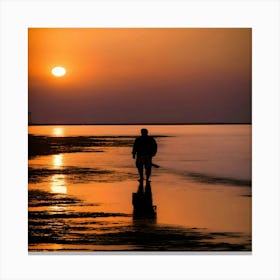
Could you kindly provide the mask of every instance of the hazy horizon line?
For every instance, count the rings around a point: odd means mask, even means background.
[[[29,123],[28,126],[39,126],[58,125],[65,125],[63,126],[70,125],[252,125],[252,122],[238,122],[234,123],[220,122],[196,122],[194,123]]]

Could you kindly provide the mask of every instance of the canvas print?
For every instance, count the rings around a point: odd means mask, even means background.
[[[29,28],[28,35],[28,252],[98,252],[102,251],[137,252],[252,252],[252,223],[251,136],[252,62],[251,28]]]

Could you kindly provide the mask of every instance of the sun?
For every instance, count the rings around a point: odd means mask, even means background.
[[[59,77],[61,77],[65,75],[66,73],[66,69],[64,67],[60,66],[55,66],[57,67],[52,68],[51,72],[54,76]]]

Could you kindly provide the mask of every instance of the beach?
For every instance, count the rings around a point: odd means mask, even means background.
[[[141,127],[137,125],[125,126],[54,126],[29,126],[29,139],[28,229],[29,233],[28,246],[29,252],[56,251],[76,252],[81,251],[229,251],[251,251],[251,207],[252,201],[251,178],[251,125],[186,125],[146,126],[158,143],[158,153],[153,160],[160,168],[153,168],[150,185],[152,205],[156,206],[156,215],[152,217],[135,217],[133,209],[132,196],[139,191],[138,173],[131,152],[133,143]],[[148,187],[144,183],[143,190]]]

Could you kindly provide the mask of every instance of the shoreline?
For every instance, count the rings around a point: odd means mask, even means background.
[[[155,161],[162,167],[153,171],[150,186],[150,197],[157,210],[156,220],[144,222],[135,219],[133,215],[133,195],[136,191],[140,193],[145,186],[140,187],[134,161],[131,156],[131,147],[133,143],[135,128],[127,127],[107,127],[63,128],[65,136],[38,136],[41,132],[52,135],[53,127],[34,127],[29,130],[39,134],[29,136],[28,186],[29,194],[29,252],[40,251],[69,251],[73,252],[84,251],[150,251],[217,252],[252,251],[252,221],[251,217],[252,201],[251,181],[243,180],[244,170],[249,165],[250,151],[248,150],[251,127],[170,127],[162,127],[152,129],[157,136],[169,135],[159,139],[160,153]],[[185,140],[192,149],[184,153]]]
[[[125,126],[148,125],[167,126],[172,125],[176,126],[193,125],[252,125],[252,123],[225,123],[221,122],[213,123],[202,122],[200,123],[65,123],[36,123],[28,124],[28,126],[77,126],[114,126]]]

